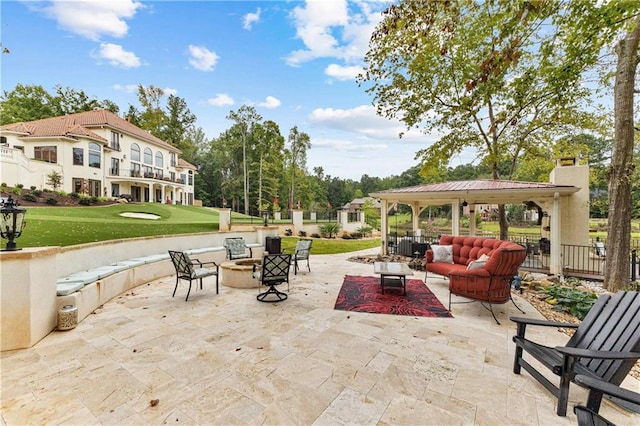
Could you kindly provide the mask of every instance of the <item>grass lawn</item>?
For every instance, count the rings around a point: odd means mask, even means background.
[[[28,207],[25,219],[27,223],[22,235],[17,241],[19,247],[65,246],[108,240],[148,236],[208,232],[218,231],[219,216],[217,211],[199,207],[150,203],[141,204],[122,204],[98,207]],[[157,220],[122,217],[120,213],[144,213],[159,216]]]
[[[217,210],[199,207],[153,203],[120,204],[98,207],[28,207],[26,217],[26,225],[23,233],[17,240],[18,247],[67,246],[100,241],[148,236],[214,232],[218,231],[219,217]],[[329,254],[349,252],[380,246],[380,239],[347,240],[337,239],[314,239],[312,254]],[[281,243],[282,249],[292,252],[298,237],[283,237]],[[158,216],[156,220],[125,217],[120,213],[140,213]]]

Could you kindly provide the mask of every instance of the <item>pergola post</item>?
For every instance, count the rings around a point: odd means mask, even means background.
[[[382,255],[386,256],[388,253],[388,243],[387,239],[389,234],[388,225],[388,201],[385,199],[381,199],[381,228],[382,234],[381,238],[382,246]]]
[[[552,211],[550,221],[550,273],[554,275],[563,275],[563,269],[561,251],[561,223],[560,198],[559,193],[555,192],[552,205]]]
[[[469,226],[469,232],[471,236],[475,236],[476,234],[476,227],[475,204],[470,204],[469,206],[470,210],[470,214],[469,221],[470,219]]]
[[[457,199],[453,201],[452,206],[452,236],[456,236],[460,235],[460,201],[461,200]]]

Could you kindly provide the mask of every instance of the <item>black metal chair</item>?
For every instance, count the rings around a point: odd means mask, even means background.
[[[276,286],[289,281],[289,273],[292,254],[270,254],[263,257],[262,262],[261,269],[257,271],[257,265],[254,264],[253,270],[254,278],[258,279],[261,285],[268,286],[268,290],[257,295],[257,300],[264,302],[279,302],[287,299],[288,295],[276,289]]]
[[[579,374],[600,379],[618,386],[624,379],[640,356],[640,292],[619,292],[613,295],[601,295],[580,325],[515,317],[510,319],[517,323],[517,334],[512,338],[516,345],[513,372],[519,375],[522,367],[554,395],[558,398],[557,411],[558,416],[566,416],[570,383]],[[536,343],[525,338],[526,325],[545,326],[577,329],[565,346],[549,347]],[[524,351],[560,377],[559,387],[555,385],[538,371],[523,358]]]
[[[231,260],[249,258],[253,258],[251,247],[248,247],[245,242],[243,237],[231,237],[229,238],[225,238],[223,245],[225,247],[227,255],[227,260]]]
[[[216,294],[219,294],[218,280],[219,272],[219,268],[216,262],[202,262],[197,259],[190,259],[186,253],[179,251],[171,251],[170,249],[169,253],[174,266],[176,270],[176,283],[172,297],[174,297],[178,286],[179,280],[182,279],[189,281],[189,288],[185,300],[187,301],[190,293],[192,281],[198,279],[200,283],[200,289],[202,289],[202,278],[210,276],[216,276]],[[205,265],[212,265],[216,268],[205,267]]]
[[[292,260],[294,265],[294,275],[296,275],[299,268],[298,261],[306,260],[308,270],[310,271],[309,257],[312,246],[313,240],[298,240],[295,247],[295,251],[292,256]]]
[[[605,381],[582,375],[575,376],[575,382],[589,389],[589,396],[586,405],[578,405],[574,406],[574,413],[576,414],[579,426],[614,426],[616,425],[599,414],[600,403],[603,396],[608,396],[634,405],[640,408],[640,394]]]

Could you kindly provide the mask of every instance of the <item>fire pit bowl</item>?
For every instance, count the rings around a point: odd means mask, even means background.
[[[239,288],[256,288],[260,286],[259,281],[252,276],[253,269],[253,265],[257,265],[258,270],[262,263],[262,259],[240,259],[238,260],[228,261],[220,264],[221,280],[221,284],[228,287]]]

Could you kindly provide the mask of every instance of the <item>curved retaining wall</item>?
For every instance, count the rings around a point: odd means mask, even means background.
[[[58,309],[67,304],[78,306],[78,321],[82,320],[97,308],[120,294],[140,285],[176,273],[168,256],[168,249],[189,252],[200,260],[222,262],[225,258],[223,243],[226,237],[242,236],[253,248],[254,256],[259,257],[263,252],[263,243],[266,237],[277,235],[277,228],[263,227],[250,232],[188,234],[116,240],[65,247],[26,248],[16,252],[0,252],[0,315],[0,351],[31,347],[56,328]],[[59,285],[66,281],[83,284],[76,289]]]

